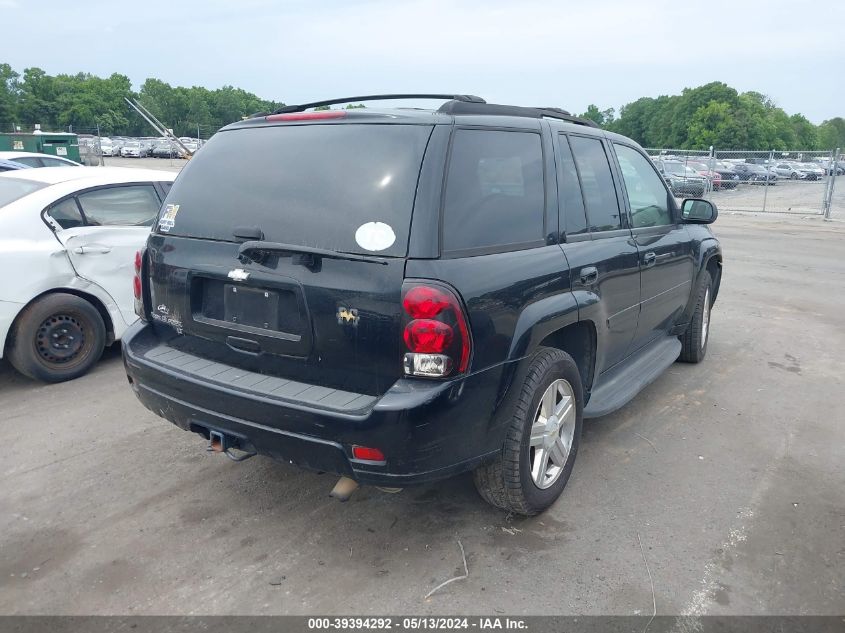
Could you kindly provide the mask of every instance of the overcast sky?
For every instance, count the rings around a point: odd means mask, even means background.
[[[292,103],[331,97],[390,92],[452,92],[476,94],[492,102],[563,107],[578,114],[590,103],[615,108],[643,96],[679,93],[683,89],[719,79],[741,91],[753,90],[767,94],[789,113],[801,112],[816,124],[845,112],[845,2],[825,0],[690,1],[604,0],[560,1],[441,0],[328,0],[305,2],[258,0],[51,0],[0,0],[0,62],[8,62],[18,71],[36,65],[51,74],[85,71],[104,76],[116,72],[128,75],[137,89],[146,77],[157,77],[173,85],[216,87],[228,84],[251,91],[264,98]]]

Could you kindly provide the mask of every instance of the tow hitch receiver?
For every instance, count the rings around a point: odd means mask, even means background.
[[[208,445],[206,451],[211,452],[222,453],[235,462],[242,462],[256,455],[256,452],[242,451],[240,455],[232,452],[233,448],[238,448],[238,439],[230,437],[220,432],[209,429],[209,436]]]

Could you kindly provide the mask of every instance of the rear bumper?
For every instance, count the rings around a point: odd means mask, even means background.
[[[361,397],[367,406],[358,410],[322,408],[312,401],[276,398],[260,392],[214,382],[195,373],[157,363],[146,355],[161,344],[147,324],[140,322],[130,327],[122,339],[124,363],[133,391],[148,409],[179,427],[206,436],[210,430],[220,432],[244,449],[310,469],[345,475],[363,483],[398,487],[443,479],[471,469],[501,449],[507,420],[506,407],[496,407],[515,365],[502,365],[454,381],[444,382],[399,379],[381,398]],[[379,448],[387,457],[384,463],[364,462],[352,458],[352,445]]]

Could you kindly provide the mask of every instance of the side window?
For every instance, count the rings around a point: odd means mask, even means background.
[[[559,191],[559,202],[562,208],[562,227],[567,235],[574,235],[587,232],[587,221],[582,193],[578,175],[567,137],[561,133],[558,137],[559,149],[561,160]]]
[[[572,136],[570,140],[573,154],[579,171],[590,230],[595,231],[622,229],[621,215],[608,159],[600,139]]]
[[[30,156],[25,156],[12,159],[15,162],[26,165],[30,167],[35,167],[35,168],[43,166],[39,158]]]
[[[41,158],[42,161],[45,167],[73,167],[74,165],[65,161],[53,158]]]
[[[635,150],[624,145],[614,144],[615,149],[623,177],[632,215],[632,224],[634,228],[673,224],[673,220],[668,201],[668,193],[659,176],[651,166],[648,160]]]
[[[162,191],[164,198],[168,194],[171,188],[173,183],[170,181],[159,181],[158,184]]]
[[[103,188],[79,194],[78,198],[89,225],[98,226],[151,226],[159,210],[160,202],[154,188],[150,185],[133,185]]]
[[[84,224],[83,220],[76,202],[75,198],[69,198],[56,204],[47,210],[47,214],[63,229],[75,228]]]
[[[544,195],[542,146],[539,134],[488,130],[457,130],[454,138],[447,179],[444,208],[444,251],[454,251],[486,247],[498,247],[536,242],[543,239]]]

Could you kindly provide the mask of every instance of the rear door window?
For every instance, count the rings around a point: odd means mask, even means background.
[[[622,229],[622,220],[615,187],[606,153],[600,139],[576,136],[571,136],[570,140],[573,154],[578,168],[591,232]]]
[[[587,232],[587,222],[583,198],[577,171],[566,135],[560,134],[558,140],[561,166],[560,167],[559,202],[562,208],[563,221],[562,226],[565,231],[566,235],[575,235]]]
[[[458,129],[454,136],[447,178],[444,207],[443,246],[445,251],[463,251],[481,248],[506,249],[535,244],[542,241],[545,200],[543,176],[543,156],[540,134],[511,131]]]
[[[40,158],[37,157],[25,156],[13,158],[14,162],[26,165],[30,167],[42,167],[43,165]]]
[[[172,224],[159,229],[167,234],[234,242],[233,228],[248,226],[260,228],[267,241],[359,254],[405,256],[418,177],[432,125],[342,123],[275,126],[231,130],[216,134],[188,163],[168,194],[169,209],[175,213]]]
[[[71,167],[76,166],[72,164],[72,163],[58,159],[50,158],[42,158],[41,161],[45,167]]]
[[[160,201],[157,193],[152,185],[131,185],[100,188],[79,194],[78,199],[86,220],[86,224],[92,226],[151,226],[160,209]]]

